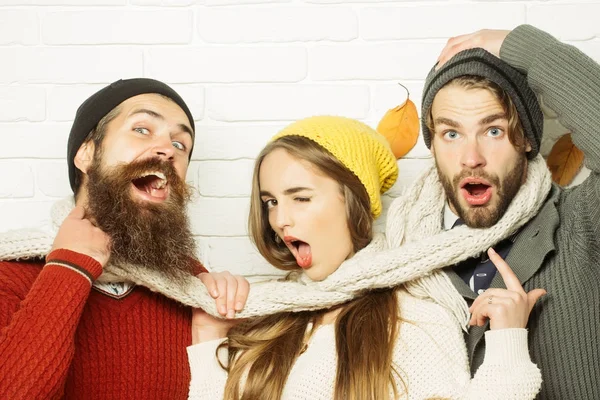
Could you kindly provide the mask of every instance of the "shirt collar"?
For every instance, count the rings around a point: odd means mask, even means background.
[[[452,229],[455,223],[459,218],[451,209],[447,201],[444,206],[443,217],[443,226],[445,231]],[[514,243],[517,237],[521,230],[521,228],[514,233],[510,236],[507,239]]]
[[[443,223],[444,230],[451,230],[454,224],[459,218],[451,209],[447,201],[444,206]]]

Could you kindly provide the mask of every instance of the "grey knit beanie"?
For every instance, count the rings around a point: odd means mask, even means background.
[[[421,121],[425,144],[431,148],[431,133],[426,125],[426,117],[430,111],[434,98],[438,91],[453,79],[464,76],[476,76],[486,78],[495,83],[506,92],[513,102],[517,110],[526,137],[530,142],[532,149],[527,155],[530,160],[538,154],[543,130],[543,115],[535,94],[529,86],[525,76],[505,62],[483,49],[477,48],[463,51],[453,57],[437,71],[433,68],[428,75],[425,84],[422,98]]]

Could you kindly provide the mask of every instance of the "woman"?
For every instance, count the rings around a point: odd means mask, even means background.
[[[471,381],[461,328],[454,318],[440,305],[413,297],[401,286],[368,291],[349,302],[326,310],[281,313],[245,321],[237,326],[231,320],[218,320],[199,311],[194,318],[194,345],[188,349],[192,374],[190,398],[207,399],[307,399],[478,398],[533,399],[541,384],[540,372],[528,357],[526,331],[522,322],[509,320],[505,315],[528,313],[526,304],[513,305],[495,314],[483,304],[473,312],[474,323],[481,323],[489,316],[493,329],[486,334],[487,346],[486,361]],[[277,268],[294,271],[289,278],[321,281],[336,271],[344,261],[367,246],[373,238],[372,224],[381,211],[381,194],[392,186],[398,176],[395,159],[383,137],[361,122],[341,117],[312,117],[293,123],[277,134],[258,156],[254,171],[249,222],[250,234],[260,253]],[[509,276],[511,270],[499,260],[497,264],[503,276]]]

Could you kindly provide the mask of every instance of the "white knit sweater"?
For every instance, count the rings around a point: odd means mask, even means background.
[[[398,294],[401,318],[410,322],[401,322],[393,360],[405,383],[408,393],[399,398],[418,399],[440,398],[455,399],[520,399],[533,399],[541,387],[541,372],[530,360],[527,344],[527,331],[523,329],[509,329],[486,332],[486,352],[485,361],[472,380],[470,376],[466,350],[461,329],[456,322],[444,308],[432,302],[415,298],[400,288]],[[334,324],[320,326],[311,338],[306,351],[298,357],[287,380],[282,399],[287,400],[332,400],[337,364]],[[217,346],[221,343],[220,339],[187,347],[192,375],[189,399],[217,400],[222,398],[228,374],[220,367],[215,356]],[[402,394],[403,386],[398,384],[398,391]]]

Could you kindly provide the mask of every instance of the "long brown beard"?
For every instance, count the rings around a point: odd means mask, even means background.
[[[464,170],[459,174],[455,176],[452,180],[440,170],[438,162],[436,162],[436,166],[440,180],[450,203],[467,226],[474,228],[487,228],[493,226],[504,214],[520,188],[523,181],[524,171],[526,170],[527,162],[525,154],[520,153],[514,166],[502,181],[495,175],[490,174],[479,168],[468,170]],[[459,187],[460,181],[467,177],[478,177],[486,180],[491,184],[496,187],[498,201],[495,206],[488,204],[483,206],[467,207],[463,207],[459,201],[460,191]]]
[[[109,262],[127,268],[127,264],[136,268],[158,271],[176,281],[186,280],[193,273],[196,245],[191,232],[185,206],[190,201],[191,189],[177,174],[175,169],[171,163],[157,158],[142,160],[109,168],[101,167],[101,151],[95,155],[93,164],[88,171],[88,207],[86,211],[99,227],[111,237],[112,244]],[[170,187],[169,197],[161,203],[153,203],[136,200],[132,197],[132,181],[149,171],[158,171],[164,173]]]

